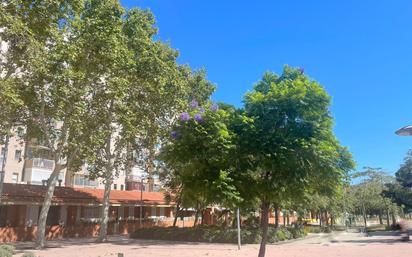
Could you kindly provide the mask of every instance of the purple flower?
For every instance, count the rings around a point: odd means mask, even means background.
[[[199,105],[197,101],[196,100],[192,100],[190,103],[190,107],[194,109],[198,107]]]
[[[300,67],[299,69],[298,67],[298,71],[302,74],[304,73],[304,68]]]
[[[213,104],[212,105],[210,109],[212,110],[210,111],[216,112],[219,108],[219,106],[215,103]]]
[[[202,115],[198,113],[194,115],[194,120],[198,122],[202,121]]]
[[[170,135],[172,139],[176,139],[175,140],[179,138],[180,136],[179,132],[175,131],[172,131]]]
[[[202,106],[199,110],[200,113],[204,113],[205,111],[205,110]]]
[[[182,121],[186,121],[190,120],[190,114],[186,112],[182,112],[180,115],[180,120]]]

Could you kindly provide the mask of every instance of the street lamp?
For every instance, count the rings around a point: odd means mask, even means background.
[[[410,126],[406,126],[401,128],[395,132],[397,135],[402,136],[412,136],[412,125],[408,125]]]

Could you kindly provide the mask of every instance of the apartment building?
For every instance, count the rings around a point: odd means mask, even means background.
[[[54,168],[55,164],[50,155],[49,150],[36,140],[32,140],[27,143],[20,139],[18,129],[12,132],[16,135],[4,140],[8,145],[0,145],[0,172],[4,171],[4,182],[9,183],[22,184],[41,185],[45,183],[50,176]],[[113,191],[114,190],[160,191],[161,184],[156,174],[149,178],[142,167],[136,165],[127,170],[121,170],[115,179],[112,186]],[[63,186],[81,188],[88,188],[103,189],[104,185],[100,179],[94,180],[89,179],[89,172],[86,165],[83,165],[79,171],[72,171],[64,169],[59,176],[58,185]]]
[[[48,149],[35,140],[24,143],[15,132],[16,136],[6,139],[6,144],[0,146],[1,151],[0,168],[5,171],[3,192],[0,196],[0,242],[35,240],[39,215],[46,191],[45,183],[54,169],[55,164],[51,157]],[[121,171],[113,183],[110,198],[109,221],[109,234],[127,234],[142,226],[171,226],[176,215],[173,203],[166,202],[157,178],[148,179],[143,169],[137,165],[126,171]],[[59,182],[55,190],[48,216],[47,222],[46,238],[51,239],[66,237],[86,237],[98,235],[103,198],[104,186],[100,180],[89,180],[87,166],[85,165],[78,171],[62,170],[59,178]],[[178,226],[192,226],[194,220],[193,211],[187,211],[182,219],[178,221]]]

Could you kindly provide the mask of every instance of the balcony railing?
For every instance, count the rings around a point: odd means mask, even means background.
[[[131,175],[127,175],[126,180],[131,181],[137,182],[141,182],[142,178],[142,176],[136,175],[135,175],[129,174]]]
[[[38,158],[33,158],[32,163],[32,167],[34,168],[38,168],[42,169],[51,170],[51,172],[54,168],[54,162],[55,161],[46,159]]]

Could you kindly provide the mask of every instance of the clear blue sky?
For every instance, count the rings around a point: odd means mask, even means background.
[[[285,64],[303,67],[307,75],[321,83],[333,98],[332,112],[335,118],[335,131],[342,144],[348,146],[356,159],[359,170],[364,166],[381,167],[395,173],[401,163],[408,149],[412,147],[412,137],[397,137],[393,132],[400,127],[412,123],[412,0],[388,0],[304,1],[255,1],[251,1],[139,0],[123,0],[122,3],[129,8],[135,6],[152,9],[157,19],[160,39],[170,42],[172,46],[180,51],[179,63],[188,63],[192,68],[205,68],[211,81],[217,84],[217,92],[213,95],[213,99],[241,106],[242,95],[268,70],[280,73]]]

